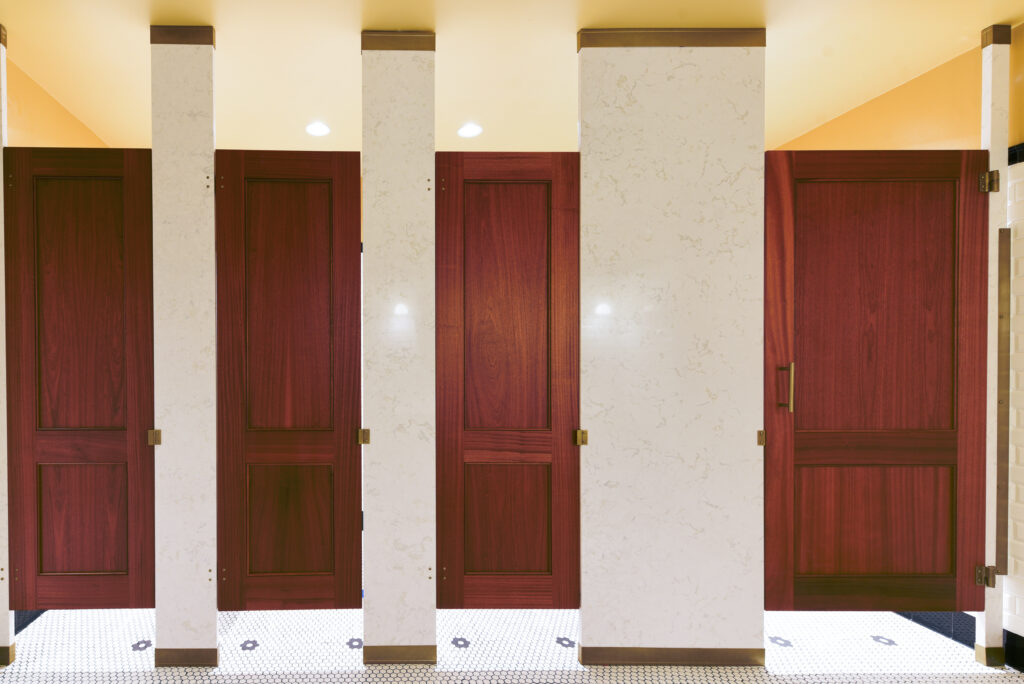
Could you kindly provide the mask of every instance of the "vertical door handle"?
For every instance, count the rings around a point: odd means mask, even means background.
[[[788,373],[789,384],[788,391],[788,401],[784,402],[778,402],[778,407],[787,407],[789,412],[793,414],[794,408],[795,380],[795,362],[791,362],[788,366],[778,366],[777,371],[784,371]]]

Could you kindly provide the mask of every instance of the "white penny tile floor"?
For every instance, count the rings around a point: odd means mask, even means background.
[[[583,667],[576,659],[580,630],[578,611],[438,611],[438,666],[362,666],[362,611],[308,611],[221,613],[219,617],[220,666],[216,668],[153,668],[154,614],[147,610],[110,610],[106,611],[47,611],[18,635],[16,662],[0,671],[0,683],[33,682],[61,684],[140,683],[144,682],[298,684],[329,682],[426,682],[474,684],[698,683],[721,684],[881,684],[1024,683],[1024,675],[1005,668],[986,668],[974,662],[973,651],[892,613],[767,613],[765,621],[766,667],[730,668],[681,667]]]

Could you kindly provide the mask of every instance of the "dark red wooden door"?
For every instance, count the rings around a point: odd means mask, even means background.
[[[154,601],[153,447],[147,446],[146,433],[153,426],[151,153],[147,150],[43,149],[11,148],[4,150],[5,240],[9,423],[10,561],[10,606],[15,609],[153,607]]]
[[[572,437],[579,421],[579,158],[577,153],[438,153],[437,158],[437,386],[438,606],[444,608],[575,608],[579,606],[579,452]]]
[[[360,607],[361,451],[357,440],[360,416],[360,261],[359,154],[353,153],[218,151],[216,157],[217,207],[218,359],[218,504],[219,606],[221,610]]]
[[[983,587],[975,585],[975,566],[984,564],[987,277],[987,196],[978,189],[978,178],[987,168],[988,152],[769,152],[766,158],[765,422],[766,426],[766,608],[773,610],[983,610]]]

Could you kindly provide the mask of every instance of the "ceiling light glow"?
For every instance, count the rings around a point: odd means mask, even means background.
[[[309,135],[319,137],[324,136],[330,133],[330,129],[324,122],[317,120],[319,121],[314,121],[307,125],[305,129]]]
[[[469,138],[475,137],[482,133],[482,127],[475,123],[470,121],[465,123],[458,129],[457,133],[460,137]]]

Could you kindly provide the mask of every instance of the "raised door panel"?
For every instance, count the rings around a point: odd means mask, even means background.
[[[253,429],[331,429],[333,420],[331,313],[331,246],[332,236],[331,185],[326,181],[249,180],[246,184],[245,232],[246,336],[248,428]]]
[[[334,573],[334,509],[333,468],[329,465],[249,465],[248,518],[249,574],[299,574]]]
[[[39,496],[39,526],[40,574],[128,573],[128,487],[127,466],[122,463],[100,464],[55,464],[42,464],[38,468]]]
[[[38,360],[38,427],[59,429],[74,428],[125,429],[127,420],[124,237],[122,180],[105,178],[42,178],[35,181]]]
[[[146,431],[153,427],[151,156],[148,150],[86,150],[10,148],[5,151],[5,244],[8,365],[11,604],[14,609],[152,607],[154,600],[153,449],[145,444]]]
[[[549,425],[549,224],[550,220],[549,183],[514,183],[474,182],[465,184],[465,315],[465,428],[470,429],[547,429]]]
[[[796,430],[949,430],[954,428],[955,267],[957,182],[932,180],[877,182],[801,182],[796,185],[796,214],[794,246],[795,294],[795,358],[800,360],[794,380],[801,407],[795,412]]]
[[[550,542],[551,538],[550,483],[550,465],[543,463],[467,463],[465,471],[465,516],[466,522],[465,573],[551,573]]]

